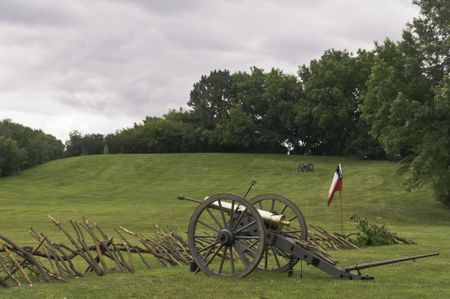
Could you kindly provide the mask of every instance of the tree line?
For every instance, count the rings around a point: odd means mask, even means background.
[[[277,68],[268,71],[253,66],[250,70],[232,73],[227,70],[214,70],[194,84],[187,103],[189,110],[172,110],[161,117],[148,117],[142,122],[103,137],[105,147],[109,153],[197,152],[205,151],[277,153],[285,153],[287,149],[292,153],[303,154],[352,156],[367,159],[389,158],[402,161],[402,168],[410,172],[409,187],[413,188],[428,182],[432,184],[437,199],[450,206],[450,2],[446,0],[413,0],[420,9],[420,14],[404,29],[401,41],[386,40],[376,44],[373,51],[361,50],[354,54],[344,50],[327,50],[321,57],[299,67],[297,74],[286,74]]]
[[[376,44],[372,51],[359,50],[355,53],[333,49],[328,50],[318,59],[312,60],[309,64],[300,66],[296,74],[287,74],[276,68],[267,71],[254,66],[248,71],[231,72],[227,70],[214,70],[194,83],[187,103],[188,109],[171,110],[161,117],[146,117],[142,122],[107,135],[95,134],[82,135],[74,130],[66,144],[66,155],[73,156],[87,154],[120,153],[229,152],[280,153],[351,156],[366,159],[379,159],[388,158],[402,161],[402,167],[410,173],[409,187],[414,188],[426,182],[431,182],[437,199],[450,205],[450,77],[450,2],[446,0],[414,0],[420,8],[420,15],[404,29],[402,39],[398,41],[387,40]],[[10,142],[0,139],[3,148],[15,147]]]
[[[0,122],[0,176],[7,176],[24,169],[52,160],[64,157],[64,144],[51,135],[47,134],[40,130],[34,130],[28,127],[12,122],[11,120],[5,119]]]
[[[194,85],[188,102],[189,110],[172,110],[161,117],[148,117],[141,123],[105,136],[105,144],[109,153],[204,152],[206,151],[229,152],[284,153],[328,155],[344,155],[365,158],[384,158],[385,154],[379,142],[369,135],[366,123],[360,116],[358,109],[361,94],[365,89],[365,82],[369,76],[371,54],[362,51],[357,57],[345,51],[328,50],[319,61],[313,60],[309,66],[302,66],[298,75],[286,74],[277,68],[267,72],[254,66],[249,72],[231,73],[227,70],[214,70],[208,75],[204,75]]]

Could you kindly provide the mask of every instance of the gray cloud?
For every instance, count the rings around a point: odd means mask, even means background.
[[[296,73],[298,66],[318,57],[328,48],[347,49],[354,52],[359,48],[372,48],[374,40],[382,40],[386,37],[399,39],[406,22],[418,14],[417,9],[406,0],[325,0],[321,1],[293,0],[221,0],[217,1],[197,0],[150,1],[142,0],[89,0],[69,1],[41,0],[0,0],[0,118],[7,118],[51,133],[62,139],[66,139],[69,131],[76,129],[84,133],[97,132],[108,133],[140,121],[147,115],[161,115],[171,108],[185,106],[193,83],[213,69],[247,70],[254,65],[265,68],[278,67],[290,73]]]
[[[76,20],[75,7],[74,3],[67,2],[65,3],[47,0],[34,0],[26,1],[4,0],[0,0],[0,20],[9,22],[24,26],[57,26],[68,25]]]

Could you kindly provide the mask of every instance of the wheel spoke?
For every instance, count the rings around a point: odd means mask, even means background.
[[[201,256],[201,258],[202,262],[204,263],[211,253],[213,249],[213,247],[211,247],[208,251],[206,255],[204,256],[199,255]],[[195,272],[196,273],[198,273],[200,271],[200,267],[198,267]]]
[[[256,220],[255,220],[251,222],[235,231],[234,233],[237,234],[243,230],[252,226],[252,225],[256,224]]]
[[[253,248],[255,245],[259,243],[259,240],[256,240],[253,244],[249,246],[249,249]]]
[[[232,247],[231,246],[229,247],[230,251],[230,257],[231,269],[233,275],[235,272],[235,268],[234,259]]]
[[[243,218],[244,214],[245,214],[247,213],[247,209],[246,209],[242,211],[237,220],[236,223],[235,222],[231,230],[234,231],[234,230],[241,220]]]
[[[208,261],[208,262],[205,263],[205,266],[208,266],[211,262],[217,255],[220,250],[222,249],[223,245],[224,244],[221,244],[211,257]]]
[[[218,273],[220,274],[222,271],[224,262],[226,257],[227,249],[229,247],[224,247],[224,252],[222,256],[220,264],[219,271]]]
[[[278,256],[275,249],[274,248],[272,244],[271,247],[273,254],[275,258],[275,260],[277,264],[278,268],[282,267],[280,265],[280,263],[278,257]]]
[[[197,238],[217,238],[217,235],[195,235],[192,237]]]
[[[275,203],[275,199],[272,199],[271,208],[270,207],[270,212],[273,212],[274,210]]]
[[[197,220],[197,222],[210,229],[214,231],[218,232],[220,231],[212,227],[208,224],[207,224],[201,220],[199,220],[201,219]]]
[[[281,214],[283,214],[287,208],[288,207],[286,204],[280,213]]]
[[[288,220],[289,221],[291,221],[295,219],[296,218],[298,217],[295,215]]]
[[[223,220],[224,226],[226,226],[226,221],[225,216],[223,210],[222,204],[220,199],[219,198],[218,202],[221,215]]]
[[[261,210],[264,210],[262,203],[262,201],[259,201],[258,203]]]
[[[237,253],[240,259],[244,264],[246,266],[250,264],[250,262],[246,256],[244,254],[239,248],[238,243],[235,243],[233,246],[233,247]]]
[[[264,269],[267,270],[268,264],[268,248],[266,245],[265,250],[265,258]]]
[[[255,257],[257,253],[255,252],[257,251],[252,250],[251,247],[244,245],[246,244],[241,243],[241,240],[238,240],[239,244],[245,249],[244,253],[246,251],[252,254],[253,257]],[[256,241],[254,244],[258,243],[260,241]]]
[[[220,243],[220,241],[217,241],[213,242],[206,246],[198,250],[197,253],[199,253],[205,251],[207,249],[211,248],[219,243]]]
[[[206,210],[211,217],[220,229],[222,228],[222,226],[219,222],[215,216],[210,210],[207,206],[206,209]]]
[[[234,208],[235,202],[233,199],[232,203],[231,208],[229,221],[227,226],[229,227],[233,218],[234,214]]]
[[[242,236],[238,235],[234,237],[237,239],[258,239],[259,241],[260,237],[258,236]]]

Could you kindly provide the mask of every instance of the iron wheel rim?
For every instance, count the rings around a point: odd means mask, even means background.
[[[263,255],[265,240],[265,234],[264,223],[256,209],[247,201],[238,196],[230,194],[218,194],[209,197],[202,202],[196,209],[191,218],[188,229],[188,244],[194,260],[200,269],[208,275],[226,277],[244,277],[251,273],[258,265]],[[230,204],[234,211],[228,214],[225,212],[224,203]],[[249,246],[242,241],[251,242]],[[212,206],[220,208],[213,210]],[[241,223],[235,223],[237,219]],[[247,233],[251,231],[252,235]]]

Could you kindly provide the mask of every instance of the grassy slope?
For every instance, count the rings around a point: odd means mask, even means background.
[[[346,158],[240,154],[166,154],[162,155],[114,155],[71,158],[45,164],[13,177],[0,179],[0,232],[23,244],[29,244],[28,225],[47,232],[54,239],[63,239],[47,218],[48,213],[61,220],[86,215],[109,230],[121,224],[137,231],[151,232],[154,224],[175,229],[185,229],[195,207],[193,203],[176,201],[176,195],[182,193],[197,197],[218,193],[244,193],[251,179],[256,179],[257,183],[250,196],[263,193],[280,193],[296,202],[304,214],[308,223],[319,225],[330,230],[338,230],[339,214],[337,202],[330,208],[326,208],[325,200],[333,171],[338,160],[342,163],[345,179],[345,211],[347,218],[353,213],[372,218],[379,217],[402,236],[416,240],[420,245],[371,248],[358,251],[342,251],[333,253],[344,265],[440,250],[441,257],[379,268],[370,269],[365,273],[375,275],[377,280],[368,282],[353,282],[336,280],[311,267],[304,267],[305,277],[300,281],[299,266],[291,280],[285,274],[271,273],[255,273],[244,279],[236,280],[220,279],[190,274],[187,268],[174,267],[166,270],[155,264],[153,270],[140,269],[134,276],[113,272],[102,278],[90,276],[63,284],[39,284],[32,288],[0,290],[0,297],[72,298],[123,297],[227,297],[231,295],[253,297],[284,298],[288,297],[327,298],[331,297],[400,298],[450,298],[450,211],[444,209],[431,198],[431,192],[426,188],[410,193],[404,191],[403,180],[396,172],[396,164],[388,162],[351,160]],[[300,162],[314,162],[315,173],[296,173],[296,165]],[[353,230],[353,224],[348,220],[345,225],[346,232]]]

